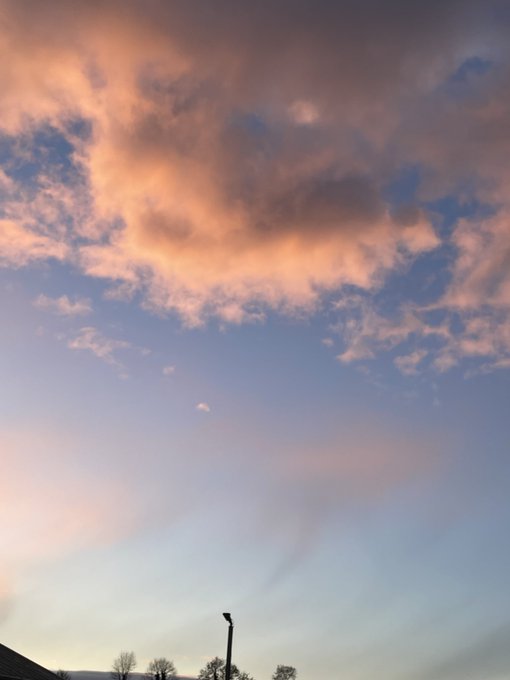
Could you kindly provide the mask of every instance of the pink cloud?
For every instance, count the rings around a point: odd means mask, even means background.
[[[494,217],[487,219],[461,220],[453,233],[453,241],[458,253],[453,267],[452,280],[442,301],[444,306],[462,310],[477,309],[484,305],[502,309],[510,309],[510,208],[498,212]]]
[[[412,375],[417,373],[419,364],[424,360],[428,353],[426,350],[416,350],[406,355],[402,355],[396,358],[394,363],[401,372],[407,375]]]
[[[108,363],[120,366],[114,354],[119,350],[130,348],[131,344],[126,341],[106,337],[94,327],[82,327],[76,336],[68,341],[68,347],[73,350],[84,350],[89,351],[97,357]]]
[[[142,13],[137,3],[126,3],[120,16],[115,1],[100,6],[81,6],[75,13],[60,5],[41,12],[37,3],[22,8],[10,3],[6,15],[11,68],[3,74],[4,101],[10,105],[2,124],[10,132],[49,121],[59,127],[64,118],[78,114],[92,122],[94,133],[89,143],[78,143],[76,155],[87,175],[97,223],[103,220],[106,231],[76,253],[85,273],[130,284],[144,291],[149,308],[175,310],[190,324],[197,324],[210,313],[235,323],[260,317],[260,304],[286,311],[315,308],[321,292],[349,284],[370,288],[404,259],[437,247],[438,241],[425,215],[405,227],[394,220],[380,198],[368,166],[358,167],[352,149],[304,148],[300,134],[282,136],[281,153],[275,158],[259,153],[250,137],[228,123],[233,109],[246,106],[244,87],[236,75],[228,81],[236,62],[247,72],[260,67],[261,54],[253,42],[252,25],[240,17],[238,29],[246,35],[246,50],[238,54],[238,45],[218,40],[222,47],[211,54],[200,41],[183,42],[183,36],[200,30],[192,11],[154,6],[154,12]],[[292,93],[282,92],[281,111],[291,110],[301,123],[314,123],[324,103],[324,92],[315,98],[291,97]],[[225,74],[204,97],[200,89],[215,73]],[[329,44],[320,50],[316,44],[302,47],[315,50],[317,60],[330,59]],[[262,92],[267,85],[260,69],[253,82],[254,91]],[[123,228],[110,234],[106,221],[121,218]],[[27,32],[25,11],[37,15]],[[162,86],[177,80],[183,84],[174,91]],[[347,77],[346,87],[353,87],[359,73]],[[305,76],[302,84],[306,90],[314,80]],[[216,28],[219,36],[226,28],[221,19]],[[269,122],[278,131],[279,115]],[[253,12],[253,22],[260,21],[259,11]],[[269,46],[278,52],[280,39]],[[89,224],[85,233],[94,234],[94,227]],[[214,62],[223,69],[211,69]]]
[[[462,110],[444,88],[445,81],[475,49],[504,53],[505,45],[481,2],[467,10],[450,2],[415,7],[412,13],[402,11],[401,2],[324,5],[310,13],[310,3],[253,3],[242,13],[226,0],[205,18],[191,3],[108,2],[78,4],[6,1],[3,13],[0,127],[29,146],[35,132],[50,124],[74,144],[73,160],[81,175],[72,186],[62,186],[45,167],[31,196],[4,172],[0,177],[0,189],[7,195],[5,215],[0,224],[0,248],[4,265],[21,266],[50,257],[68,261],[88,275],[108,281],[110,296],[129,298],[139,292],[147,310],[177,312],[187,325],[199,325],[212,315],[229,324],[263,320],[268,308],[287,314],[315,312],[325,294],[352,285],[371,293],[380,289],[389,274],[404,270],[414,259],[441,246],[429,215],[415,208],[398,215],[388,206],[382,190],[394,169],[411,162],[428,168],[419,196],[435,198],[472,182],[476,196],[499,207],[496,217],[458,224],[452,239],[457,251],[450,286],[438,304],[463,314],[474,307],[508,308],[508,148],[505,133],[509,110],[507,69],[499,68],[475,92],[466,92]],[[362,320],[345,328],[344,363],[370,357],[377,351],[394,348],[412,336],[439,337],[448,345],[449,325],[433,328],[416,314],[396,322],[366,311]],[[495,314],[486,330],[498,334],[484,344],[489,356],[501,365],[507,355],[489,345],[504,346],[505,323]],[[443,358],[482,355],[479,337],[476,353],[471,332],[442,353]],[[91,134],[82,137],[70,131],[69,120],[86,120]]]
[[[57,298],[51,298],[42,294],[35,299],[33,304],[38,308],[49,311],[62,316],[82,316],[92,313],[91,301],[86,298],[76,298],[73,302],[67,295],[63,295]]]
[[[51,258],[62,260],[66,258],[69,251],[67,245],[47,236],[39,234],[13,221],[5,219],[0,219],[0,264],[12,266],[24,266],[33,261]]]

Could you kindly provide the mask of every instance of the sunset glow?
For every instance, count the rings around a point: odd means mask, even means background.
[[[299,680],[501,680],[510,670],[509,520],[510,443],[510,7],[506,0],[415,2],[407,0],[257,0],[0,0],[0,363],[2,374],[0,421],[0,641],[51,669],[108,671],[119,650],[134,650],[141,673],[155,656],[172,659],[180,675],[195,677],[209,659],[225,655],[226,627],[220,613],[230,611],[235,621],[234,662],[259,680],[268,680],[279,663],[297,667]]]

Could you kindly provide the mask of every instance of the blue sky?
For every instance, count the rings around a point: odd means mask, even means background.
[[[508,540],[510,311],[508,161],[508,17],[501,2],[411,6],[407,3],[260,2],[255,5],[142,2],[4,2],[0,108],[0,367],[1,536],[0,615],[1,641],[50,668],[107,670],[120,649],[135,651],[141,672],[156,655],[172,658],[181,674],[196,675],[211,657],[224,654],[227,631],[220,612],[230,610],[236,623],[234,661],[258,680],[271,675],[277,664],[295,665],[300,678],[499,680],[509,667]]]

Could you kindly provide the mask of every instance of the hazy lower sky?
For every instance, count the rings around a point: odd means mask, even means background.
[[[231,611],[235,621],[234,662],[260,680],[269,679],[277,664],[296,665],[301,680],[501,680],[510,671],[510,458],[510,5],[508,1],[312,0],[0,0],[0,452],[0,641],[50,668],[107,670],[120,650],[134,650],[141,672],[155,655],[172,658],[181,674],[195,675],[210,657],[225,654],[227,627],[220,612]]]

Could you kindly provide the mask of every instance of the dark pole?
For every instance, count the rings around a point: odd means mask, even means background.
[[[229,624],[228,632],[227,653],[225,675],[225,680],[231,680],[231,662],[232,650],[233,628],[233,622],[230,613],[224,613],[223,615],[226,620]]]

